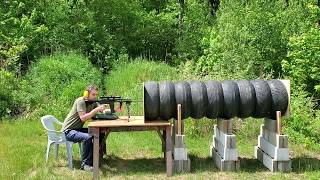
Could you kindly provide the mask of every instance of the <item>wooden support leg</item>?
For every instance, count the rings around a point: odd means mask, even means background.
[[[165,132],[161,133],[161,132],[159,129],[157,132],[161,140],[162,146],[162,151],[164,154],[164,159],[165,157],[165,135],[164,137]]]
[[[167,139],[167,132],[168,131],[164,130],[162,136],[163,136],[163,140],[164,140],[162,145],[163,149],[164,157],[166,160],[166,148],[167,144],[166,146],[167,141],[166,137]],[[171,137],[170,135],[169,137]]]
[[[167,177],[172,176],[172,168],[173,170],[172,161],[172,147],[171,130],[171,126],[167,126],[166,129],[166,134],[165,132],[166,136],[166,161]]]
[[[93,179],[99,179],[99,140],[100,132],[99,128],[94,128],[93,131]]]

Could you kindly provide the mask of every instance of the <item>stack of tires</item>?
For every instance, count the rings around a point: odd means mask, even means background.
[[[246,80],[234,81],[228,80],[221,82],[210,80],[205,83],[198,81],[192,81],[188,82],[184,81],[178,81],[175,84],[169,81],[162,81],[158,83],[154,81],[149,81],[144,83],[144,102],[145,116],[147,120],[158,120],[156,119],[167,120],[172,118],[176,118],[177,105],[181,103],[182,118],[184,119],[190,117],[197,119],[205,117],[212,119],[217,118],[222,118],[229,119],[233,117],[247,118],[251,116],[257,118],[269,117],[270,118],[275,119],[276,111],[281,111],[283,115],[286,112],[288,104],[288,95],[285,85],[279,80],[254,80],[250,81]]]

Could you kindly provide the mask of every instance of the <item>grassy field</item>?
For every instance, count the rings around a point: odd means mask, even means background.
[[[92,179],[92,174],[78,169],[80,165],[78,152],[78,148],[73,146],[75,169],[73,170],[68,169],[65,150],[65,146],[61,146],[59,153],[59,158],[56,162],[52,153],[50,157],[49,162],[45,165],[45,153],[47,140],[46,136],[46,132],[42,127],[40,120],[35,119],[21,120],[13,123],[7,122],[0,123],[0,132],[1,136],[0,141],[0,179]],[[188,148],[191,161],[191,172],[180,175],[174,175],[172,179],[179,179],[183,178],[190,179],[206,179],[210,178],[235,179],[316,179],[320,178],[320,156],[318,152],[309,151],[298,145],[290,143],[290,155],[292,159],[292,173],[272,173],[253,157],[253,148],[257,142],[256,138],[246,137],[242,134],[237,136],[237,145],[239,149],[241,165],[241,170],[238,172],[219,172],[214,165],[209,153],[209,147],[211,143],[212,134],[210,133],[194,137],[187,134],[186,144]],[[127,179],[142,178],[166,178],[165,164],[161,150],[160,140],[156,132],[123,132],[121,133],[111,133],[108,139],[107,144],[108,151],[101,168],[101,178]],[[257,129],[260,123],[256,123]],[[191,124],[188,122],[186,128]]]
[[[171,179],[320,179],[320,152],[307,150],[304,146],[290,142],[289,147],[292,160],[292,173],[272,173],[253,157],[253,149],[257,142],[257,138],[262,120],[250,119],[243,121],[235,120],[234,132],[237,136],[237,144],[242,169],[238,172],[219,172],[211,160],[209,149],[212,142],[212,128],[216,121],[205,119],[196,122],[190,119],[186,121],[186,142],[191,162],[191,173],[175,175]],[[78,169],[80,165],[78,148],[74,145],[74,170],[70,170],[67,165],[65,146],[61,146],[59,153],[59,159],[55,160],[52,152],[48,164],[45,163],[45,154],[47,142],[47,133],[43,128],[40,121],[40,117],[45,114],[57,114],[62,122],[63,113],[68,109],[57,110],[53,107],[44,106],[40,111],[36,109],[18,119],[0,121],[0,179],[92,179],[92,174]],[[165,163],[161,149],[160,139],[156,132],[121,132],[109,134],[107,145],[107,154],[100,169],[102,179],[166,179]],[[186,77],[180,77],[175,69],[165,64],[152,62],[136,61],[130,63],[119,65],[119,68],[107,75],[105,84],[107,90],[106,94],[120,95],[138,100],[142,98],[142,82],[150,80],[160,81],[165,80],[186,79]],[[134,115],[142,114],[142,104],[133,104],[132,110]],[[80,94],[73,89],[69,94]]]

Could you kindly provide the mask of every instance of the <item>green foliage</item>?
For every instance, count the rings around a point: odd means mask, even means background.
[[[21,79],[20,90],[16,92],[16,96],[18,96],[27,111],[34,111],[35,108],[41,114],[49,114],[51,113],[56,115],[60,118],[65,116],[69,108],[71,107],[73,102],[77,97],[81,96],[83,91],[88,84],[99,84],[101,77],[101,73],[96,69],[93,66],[88,59],[73,53],[68,54],[58,54],[53,56],[41,58],[39,61],[33,64],[25,76]]]
[[[17,84],[17,82],[13,74],[9,72],[2,69],[0,69],[0,112],[0,120],[2,117],[3,116],[15,113],[14,110],[14,97],[12,92],[13,92]]]
[[[138,59],[131,62],[123,63],[118,64],[111,72],[107,75],[105,84],[106,88],[106,92],[103,94],[108,95],[121,96],[125,98],[130,98],[134,100],[143,101],[143,82],[152,80],[154,81],[169,80],[173,81],[179,79],[179,75],[175,68],[171,67],[166,64],[152,61],[147,61]],[[132,113],[135,115],[143,115],[143,106],[142,102],[134,102],[132,105]]]
[[[185,1],[185,5],[183,23],[181,35],[178,40],[176,45],[175,50],[179,56],[179,60],[183,62],[188,59],[194,60],[198,58],[202,55],[204,50],[208,46],[202,40],[210,33],[211,27],[214,23],[214,19],[209,13],[208,9],[209,9],[207,1],[189,0],[191,1]]]
[[[320,136],[320,110],[315,110],[314,107],[315,105],[312,98],[308,97],[306,92],[295,90],[291,96],[291,115],[283,120],[286,132],[288,133],[291,139],[295,142],[303,144],[309,148],[319,148]]]
[[[313,93],[314,89],[319,91],[320,79],[320,32],[318,28],[313,28],[308,32],[300,35],[294,36],[290,39],[289,46],[289,50],[287,58],[283,60],[282,64],[285,74],[292,80],[295,89],[303,89]],[[320,94],[318,94],[317,98],[320,98]]]
[[[38,41],[43,38],[46,34],[48,30],[46,27],[41,24],[35,24],[38,14],[37,10],[35,9],[26,12],[27,6],[24,2],[18,1],[2,1],[0,4],[1,5],[0,12],[0,66],[5,69],[11,71],[16,72],[20,72],[22,60],[22,56],[24,56],[27,51],[32,50],[36,51],[39,50],[37,47],[31,47],[36,45],[40,47],[44,44]],[[29,59],[27,57],[24,63],[28,63]]]
[[[237,76],[249,79],[259,77],[263,77],[267,74],[272,74],[277,77],[282,74],[281,64],[281,60],[285,58],[287,54],[287,45],[289,41],[289,37],[297,33],[305,32],[309,28],[316,22],[314,16],[309,15],[308,7],[308,3],[289,1],[289,6],[283,1],[271,1],[265,4],[265,1],[244,2],[223,1],[220,5],[220,11],[218,12],[216,25],[212,29],[209,39],[210,47],[205,50],[205,55],[198,60],[197,67],[197,71],[203,75],[212,74],[228,74],[232,76]]]

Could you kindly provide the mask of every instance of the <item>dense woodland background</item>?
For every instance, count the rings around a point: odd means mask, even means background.
[[[320,138],[320,30],[320,0],[163,0],[109,0],[105,1],[93,0],[1,0],[0,6],[0,116],[2,120],[23,119],[31,116],[36,119],[50,112],[63,119],[75,97],[79,96],[84,87],[90,82],[96,83],[105,91],[106,87],[115,92],[120,88],[120,96],[128,92],[141,90],[136,86],[121,85],[122,82],[132,82],[130,78],[137,76],[138,82],[146,80],[211,79],[265,79],[278,78],[291,80],[291,116],[284,120],[286,131],[294,142],[304,144],[311,148],[319,148]],[[192,133],[198,132],[202,123],[193,125]],[[115,70],[121,73],[113,80],[108,80]],[[159,72],[159,76],[153,76],[152,72]],[[143,71],[148,75],[141,75]],[[136,96],[129,93],[125,95]]]

